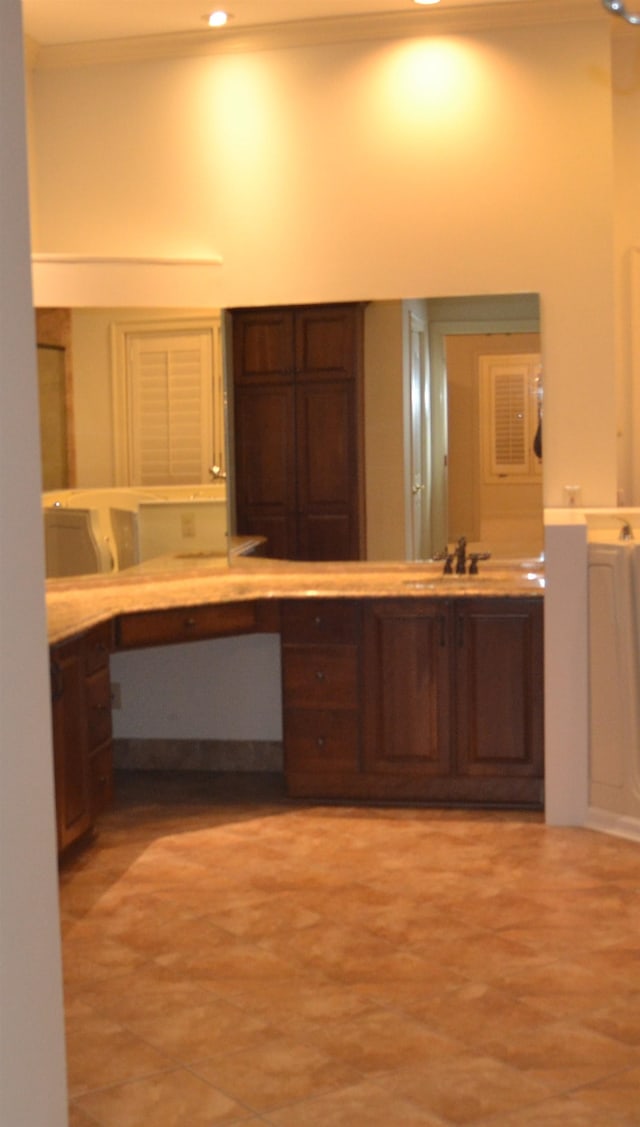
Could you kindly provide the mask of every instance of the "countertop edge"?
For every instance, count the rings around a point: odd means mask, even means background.
[[[461,597],[539,598],[544,595],[543,571],[540,565],[533,571],[525,561],[507,563],[492,575],[490,569],[477,576],[442,576],[441,565],[408,563],[353,563],[303,564],[287,561],[239,560],[228,566],[202,564],[176,567],[174,559],[166,558],[115,576],[96,576],[47,581],[46,593],[49,645],[60,644],[122,614],[266,599],[303,598],[445,598]]]

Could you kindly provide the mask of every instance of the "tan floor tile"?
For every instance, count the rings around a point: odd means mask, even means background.
[[[499,989],[504,990],[559,1019],[566,1016],[577,1015],[605,1006],[615,991],[616,983],[600,974],[586,962],[581,967],[567,960],[559,960],[542,966],[526,966],[519,968],[510,968],[508,972],[495,978],[494,983]]]
[[[319,914],[300,903],[295,893],[287,892],[274,896],[255,898],[253,903],[246,904],[238,903],[237,899],[229,906],[217,909],[213,918],[217,927],[224,929],[239,937],[251,938],[255,941],[294,930],[305,929],[317,923]]]
[[[96,1119],[87,1115],[77,1104],[70,1103],[68,1113],[68,1127],[96,1127]]]
[[[583,1102],[569,1097],[560,1097],[503,1115],[486,1120],[481,1127],[637,1127],[638,1119],[635,1113],[630,1117],[624,1114],[608,1111],[606,1120],[602,1120],[602,1110],[591,1108]]]
[[[250,1047],[261,1043],[269,1034],[269,1028],[266,1022],[245,1012],[221,999],[207,999],[198,1004],[186,1003],[173,1009],[168,1018],[160,1009],[154,1013],[143,1012],[128,1019],[128,1026],[134,1034],[159,1051],[166,1053],[175,1061],[186,1064],[212,1056]]]
[[[585,1015],[581,1016],[580,1023],[584,1026],[606,1036],[623,1042],[640,1050],[640,999],[636,993],[625,999],[619,998],[612,1005]]]
[[[77,940],[72,937],[67,937],[63,946],[63,970],[65,982],[73,987],[92,982],[99,978],[104,978],[117,975],[140,966],[145,960],[145,955],[122,943],[100,938],[93,940]]]
[[[419,1069],[401,1069],[386,1076],[378,1075],[377,1080],[388,1084],[396,1094],[402,1094],[426,1110],[445,1119],[448,1124],[467,1125],[487,1117],[537,1104],[550,1097],[549,1089],[542,1083],[493,1059],[467,1053],[462,1055],[440,1058],[430,1066],[424,1066]]]
[[[174,1066],[174,1061],[165,1053],[154,1048],[128,1030],[105,1018],[94,1016],[70,1021],[67,1025],[67,1066],[69,1093],[72,1098],[91,1089],[122,1082],[168,1069]]]
[[[160,781],[145,782],[157,798],[129,802],[102,819],[99,840],[60,872],[61,904],[72,1087],[71,1127],[197,1127],[268,1122],[274,1127],[534,1127],[640,1127],[640,992],[638,846],[584,830],[547,828],[539,814],[299,805],[269,801],[218,802],[184,781],[186,800],[165,800]]]
[[[536,1072],[539,1077],[547,1067],[554,1069],[584,1067],[599,1071],[599,1075],[603,1076],[632,1065],[637,1062],[637,1053],[628,1046],[585,1028],[578,1023],[566,1021],[519,1031],[512,1030],[492,1031],[483,1038],[483,1047],[486,1053],[523,1070]]]
[[[248,1122],[252,1113],[186,1070],[176,1070],[162,1075],[89,1094],[76,1102],[80,1109],[87,1112],[102,1127],[186,1127],[225,1127],[232,1124]]]
[[[269,1113],[269,1123],[276,1127],[355,1127],[438,1127],[443,1127],[442,1120],[436,1118],[403,1098],[383,1091],[377,1085],[365,1082],[358,1085],[283,1109]]]
[[[359,1082],[360,1077],[357,1071],[339,1063],[326,1054],[284,1036],[275,1036],[248,1051],[229,1055],[211,1062],[202,1062],[193,1067],[196,1073],[256,1112],[264,1112],[314,1097],[327,1092]]]
[[[311,975],[297,981],[260,981],[244,985],[234,997],[234,1004],[246,1011],[270,1021],[273,1025],[300,1036],[305,1029],[362,1015],[373,1011],[376,1007],[375,1003],[363,993],[348,986],[328,981],[322,976]]]
[[[486,1037],[492,1034],[527,1033],[551,1020],[547,1012],[525,1002],[520,1002],[510,994],[483,983],[467,983],[441,990],[421,1000],[415,999],[411,1008],[412,1014],[430,1027],[458,1039],[473,1048],[481,1050]]]
[[[367,1074],[431,1062],[435,1059],[460,1052],[461,1046],[452,1039],[431,1031],[421,1023],[403,1014],[385,1010],[378,1010],[356,1018],[307,1029],[305,1036],[306,1040],[331,1055],[337,1060]]]
[[[615,1112],[635,1115],[640,1121],[640,1063],[638,1066],[602,1079],[587,1087],[581,1088],[575,1092],[575,1097],[588,1106],[599,1111],[602,1117],[603,1122],[610,1112]]]
[[[501,981],[510,974],[519,975],[528,969],[544,965],[548,960],[544,955],[524,945],[505,938],[498,934],[489,932],[475,933],[459,937],[455,943],[443,945],[436,941],[414,948],[413,952],[426,960],[441,962],[470,979],[479,979],[488,983]]]

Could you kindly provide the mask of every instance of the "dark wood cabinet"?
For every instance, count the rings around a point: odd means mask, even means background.
[[[410,598],[363,599],[362,604],[344,604],[347,626],[338,627],[341,602],[335,599],[320,616],[315,640],[310,622],[305,625],[302,614],[312,615],[315,602],[303,603],[304,611],[283,611],[283,686],[285,759],[288,790],[291,796],[424,802],[443,805],[541,806],[543,797],[542,654],[542,601],[534,598]],[[334,633],[321,623],[332,615]]]
[[[362,307],[355,304],[344,304],[233,311],[233,397],[236,529],[239,534],[266,536],[268,556],[304,560],[358,559],[363,556],[364,518],[362,369],[363,333]]]
[[[283,709],[285,768],[288,792],[292,795],[339,794],[347,779],[360,773],[361,629],[361,608],[355,600],[284,600],[281,611]]]
[[[534,801],[538,798],[543,769],[543,653],[542,604],[538,599],[469,599],[456,601],[454,607],[455,671],[456,707],[454,733],[454,755],[457,775],[482,786],[484,780],[509,779],[513,796]]]
[[[365,769],[371,772],[420,779],[432,776],[447,776],[451,769],[450,728],[450,630],[451,608],[448,600],[387,599],[373,602],[368,606],[365,621],[364,651],[366,692],[364,709],[365,747]]]
[[[97,817],[112,801],[113,785],[109,664],[111,624],[105,623],[76,638],[51,648],[50,656],[54,763],[58,852],[62,853],[89,833]]]

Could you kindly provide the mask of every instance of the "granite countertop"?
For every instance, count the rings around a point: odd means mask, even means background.
[[[544,596],[544,568],[539,560],[496,560],[484,565],[478,575],[443,576],[441,563],[365,562],[307,563],[240,557],[229,563],[226,558],[198,554],[157,558],[115,574],[47,580],[46,593],[49,643],[59,642],[119,614],[262,598],[343,597],[438,597],[491,595],[505,597]]]

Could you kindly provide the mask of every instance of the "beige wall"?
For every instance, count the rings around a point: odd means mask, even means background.
[[[640,293],[631,294],[631,248],[640,248],[640,142],[640,35],[637,28],[630,27],[617,21],[612,42],[612,55],[614,70],[613,86],[615,179],[615,277],[617,308],[616,343],[618,378],[618,405],[617,426],[620,485],[625,503],[640,504],[640,406],[639,389],[632,390],[632,365],[630,320],[632,313],[632,296],[635,296],[636,321]],[[635,356],[635,379],[640,380],[640,357]]]
[[[212,275],[211,305],[425,296],[479,292],[538,291],[541,295],[546,397],[545,496],[548,503],[564,503],[563,483],[581,483],[585,504],[612,504],[616,491],[611,96],[608,81],[610,20],[595,18],[595,22],[512,28],[419,40],[398,40],[38,71],[34,77],[35,162],[38,250],[103,254],[222,254],[224,262]]]

